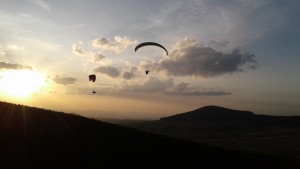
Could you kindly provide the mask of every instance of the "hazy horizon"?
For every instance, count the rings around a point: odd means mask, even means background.
[[[135,1],[131,0],[99,1],[89,0],[85,1],[75,0],[60,1],[56,0],[11,0],[0,2],[0,100],[20,104],[55,110],[71,110],[82,115],[91,116],[100,116],[137,119],[143,118],[154,119],[193,110],[208,105],[215,105],[233,109],[252,111],[256,114],[283,115],[300,115],[300,47],[299,14],[300,2],[296,0],[286,1],[266,0],[258,1],[236,0],[223,1],[219,0],[193,0]],[[150,46],[134,51],[136,45],[147,41],[162,44],[168,51],[169,55],[160,48]],[[87,76],[91,74],[97,74],[96,82],[90,82]],[[149,74],[144,74],[147,69],[151,70]]]

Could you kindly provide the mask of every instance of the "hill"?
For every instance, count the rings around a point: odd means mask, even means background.
[[[297,160],[290,158],[286,158],[234,151],[230,151],[189,141],[167,137],[107,123],[92,119],[85,118],[80,116],[31,107],[0,102],[0,160],[1,168],[156,168],[160,167],[179,168],[276,168],[295,168],[299,167]]]
[[[207,106],[188,112],[166,117],[159,119],[164,121],[183,122],[190,122],[205,121],[209,120],[209,121],[213,120],[214,121],[226,121],[230,120],[230,121],[234,120],[239,121],[237,120],[246,121],[252,120],[255,116],[255,114],[251,112],[247,111],[242,111],[225,108],[216,106]]]
[[[159,120],[140,123],[128,124],[129,126],[143,130],[170,136],[199,142],[217,146],[232,150],[239,150],[253,152],[300,158],[300,116],[279,116],[257,115],[252,112],[236,110],[215,106],[207,106],[195,110],[167,117],[162,118]]]
[[[188,112],[166,117],[160,119],[161,121],[176,122],[184,123],[205,122],[203,121],[210,122],[217,122],[220,124],[225,124],[229,122],[237,124],[240,123],[249,125],[250,123],[253,127],[256,126],[300,126],[300,116],[279,116],[261,115],[257,115],[252,112],[248,111],[237,110],[216,106],[206,106],[201,108]]]

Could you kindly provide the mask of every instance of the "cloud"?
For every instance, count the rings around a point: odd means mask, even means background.
[[[115,36],[114,38],[114,42],[109,40],[108,39],[104,37],[95,39],[92,41],[92,45],[96,48],[98,48],[103,50],[114,51],[115,53],[119,53],[123,52],[126,48],[137,43],[137,41],[125,36],[121,37],[119,36]]]
[[[189,87],[189,83],[182,82],[175,85],[171,88],[164,92],[166,94],[176,95],[191,96],[218,96],[227,95],[231,95],[231,93],[229,92],[224,91],[216,89],[205,89],[201,88]]]
[[[114,67],[110,66],[100,66],[94,69],[95,74],[96,73],[101,73],[113,78],[119,77],[121,73],[120,74],[120,70]]]
[[[134,92],[151,93],[155,93],[164,91],[168,88],[173,86],[173,79],[171,78],[167,78],[169,79],[162,80],[152,77],[150,77],[150,78],[145,81],[144,81],[141,83],[138,82],[130,83],[125,82],[118,86],[116,86],[117,89],[121,91],[130,92]]]
[[[99,52],[86,51],[82,46],[84,44],[81,42],[80,41],[78,46],[78,44],[74,44],[72,45],[72,49],[73,53],[77,55],[86,57],[90,58],[91,61],[95,62],[99,62],[103,59],[107,57],[103,54]]]
[[[134,79],[136,77],[135,74],[135,72],[139,69],[135,66],[133,66],[129,64],[129,66],[128,64],[126,69],[125,67],[122,71],[121,77],[124,79],[129,80]]]
[[[221,50],[225,48],[229,45],[229,41],[220,41],[212,40],[207,43],[208,46],[213,48],[217,50]]]
[[[72,77],[68,77],[64,75],[59,76],[61,75],[56,75],[53,79],[54,82],[58,84],[66,85],[70,84],[74,84],[77,79]]]
[[[243,53],[238,49],[234,49],[232,52],[228,53],[219,52],[212,48],[207,46],[203,46],[197,39],[193,38],[186,38],[178,42],[177,42],[171,51],[170,54],[159,61],[151,64],[151,68],[157,71],[164,71],[167,75],[182,76],[192,76],[211,77],[220,75],[228,73],[240,72],[244,70],[242,67],[248,64],[248,68],[256,69],[257,62],[254,54],[247,53]]]
[[[32,67],[28,66],[21,65],[19,64],[13,64],[4,62],[0,62],[0,69],[13,69],[18,70],[23,69],[28,70],[32,70]]]
[[[135,71],[137,71],[137,67],[135,66],[130,66],[130,65],[125,68],[121,69],[111,66],[100,66],[92,70],[96,73],[99,73],[104,74],[112,78],[122,78],[126,80],[130,80],[135,78]]]
[[[165,92],[165,94],[177,95],[194,96],[198,96],[202,95],[207,96],[218,96],[227,95],[231,95],[231,93],[229,92],[224,91],[220,90],[212,89],[199,89],[191,87],[189,87],[189,83],[186,83],[182,82],[176,85],[172,88]]]
[[[133,79],[135,76],[133,72],[125,71],[123,71],[121,77],[128,80],[131,79]]]
[[[8,44],[6,45],[0,44],[0,55],[4,55],[2,56],[8,55],[12,52],[19,51],[24,51],[25,49],[25,47],[24,46],[20,46],[13,44]]]
[[[153,77],[151,77],[146,80],[141,82],[139,81],[132,82],[128,82],[126,81],[118,85],[115,85],[114,88],[118,91],[126,92],[147,93],[158,93],[170,95],[192,96],[198,96],[202,95],[209,96],[216,96],[231,95],[231,93],[229,92],[224,91],[216,89],[206,89],[194,87],[190,87],[188,83],[180,82],[182,83],[174,84],[174,78],[160,79]]]
[[[72,48],[73,53],[74,53],[80,56],[85,56],[89,53],[86,51],[84,51],[86,50],[82,48],[84,47],[74,44],[73,43]]]
[[[92,53],[92,58],[94,62],[98,62],[105,58],[105,57],[106,56],[101,53]]]

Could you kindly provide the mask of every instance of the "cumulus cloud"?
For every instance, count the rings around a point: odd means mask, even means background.
[[[23,65],[17,64],[13,64],[4,62],[0,62],[0,69],[13,69],[18,70],[23,69],[28,70],[32,70],[32,67],[30,66]]]
[[[257,62],[254,54],[247,53],[243,53],[238,49],[234,49],[232,52],[228,53],[219,52],[212,48],[207,46],[203,46],[197,39],[193,38],[186,38],[178,42],[177,42],[171,51],[170,54],[159,61],[154,63],[150,66],[157,71],[164,71],[167,75],[182,76],[192,76],[211,77],[220,75],[228,73],[240,72],[244,70],[243,66],[247,65],[249,69],[250,68],[256,69]]]
[[[104,37],[95,39],[92,41],[92,45],[96,48],[98,48],[104,50],[114,51],[115,53],[119,53],[123,52],[126,48],[137,43],[137,41],[125,36],[121,37],[122,36],[115,36],[114,39],[114,41],[111,41]]]
[[[110,66],[100,66],[96,68],[95,67],[94,72],[99,73],[101,73],[113,78],[119,77],[121,73],[120,74],[120,70],[114,67]]]
[[[77,79],[72,77],[70,77],[63,75],[56,75],[53,79],[53,80],[55,83],[64,85],[73,84],[75,83]]]

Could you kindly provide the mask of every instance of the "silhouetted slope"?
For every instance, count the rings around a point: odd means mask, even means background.
[[[24,106],[0,102],[0,168],[159,168],[163,167],[174,168],[256,168],[296,168],[296,161],[291,159],[229,151],[224,150],[195,143],[139,131],[134,129],[127,128],[86,118],[79,116]]]
[[[191,122],[207,120],[216,120],[220,121],[229,120],[249,120],[254,118],[254,113],[247,111],[242,111],[225,108],[216,106],[207,106],[192,111],[175,115],[167,117],[161,118],[161,120],[169,121],[186,122]]]

